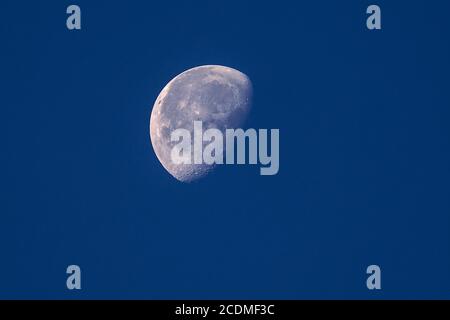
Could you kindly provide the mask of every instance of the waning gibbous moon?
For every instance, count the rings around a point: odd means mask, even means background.
[[[206,65],[190,69],[178,75],[167,84],[160,93],[156,100],[152,110],[150,122],[150,136],[152,145],[157,156],[162,165],[173,177],[183,182],[190,182],[205,176],[213,170],[216,165],[200,164],[176,164],[172,162],[171,151],[176,142],[171,142],[171,133],[175,130],[181,128],[189,130],[193,138],[194,121],[202,121],[204,130],[211,128],[216,128],[224,134],[226,129],[234,129],[243,125],[249,114],[252,103],[252,85],[250,79],[243,73],[232,68],[216,65]]]

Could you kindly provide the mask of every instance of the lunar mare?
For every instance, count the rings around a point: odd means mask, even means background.
[[[215,128],[224,133],[226,129],[234,129],[242,126],[250,113],[252,102],[252,85],[250,79],[240,71],[228,67],[216,65],[207,65],[190,69],[178,75],[167,84],[160,93],[156,100],[152,110],[150,122],[150,132],[151,142],[158,159],[166,170],[174,177],[180,181],[189,182],[196,180],[205,176],[214,169],[215,164],[175,164],[171,158],[171,149],[178,143],[171,140],[171,134],[174,130],[182,128],[188,130],[193,137],[194,131],[194,121],[202,121],[204,130]]]

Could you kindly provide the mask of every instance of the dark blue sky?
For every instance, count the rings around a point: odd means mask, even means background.
[[[450,43],[448,17],[449,1],[377,1],[382,10],[382,31],[369,32],[365,27],[367,1],[75,1],[82,9],[82,31],[68,31],[65,26],[67,1],[0,1],[0,144],[0,298],[450,298],[450,90]],[[164,171],[151,148],[148,125],[152,105],[163,86],[178,73],[202,64],[221,64],[241,70],[252,79],[254,87],[254,108],[248,125],[253,128],[280,128],[280,173],[272,177],[259,176],[259,166],[224,166],[212,176],[195,184],[181,184]],[[69,292],[66,288],[66,266],[77,263],[82,269],[82,292]],[[374,292],[366,289],[366,266],[377,263],[382,269],[382,291]]]

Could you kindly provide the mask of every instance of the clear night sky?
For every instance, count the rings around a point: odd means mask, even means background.
[[[0,298],[409,298],[450,298],[450,34],[448,1],[375,1],[382,9],[382,31],[368,31],[366,23],[368,1],[26,1],[1,0],[0,9]],[[250,76],[254,87],[254,105],[248,127],[280,129],[280,173],[274,177],[259,176],[259,166],[224,166],[213,175],[195,184],[180,184],[163,169],[153,151],[149,137],[149,117],[156,97],[167,82],[182,71],[203,64],[218,64],[235,68]],[[82,290],[77,292],[66,290],[66,266],[77,263],[82,269]],[[366,266],[377,263],[382,268],[382,291],[366,290]],[[66,30],[66,7],[74,2],[82,9],[82,31]]]

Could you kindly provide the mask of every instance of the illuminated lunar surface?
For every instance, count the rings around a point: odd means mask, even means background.
[[[207,65],[190,69],[178,75],[166,85],[159,95],[152,110],[150,122],[150,137],[155,152],[163,167],[174,177],[180,181],[189,182],[202,178],[214,170],[215,165],[201,164],[174,164],[171,158],[172,147],[180,142],[171,142],[171,133],[178,128],[188,129],[193,140],[194,121],[202,121],[204,131],[212,127],[220,130],[225,137],[225,130],[238,128],[243,125],[250,111],[252,102],[252,85],[250,80],[246,75],[239,71],[228,67],[215,65]],[[192,145],[192,160],[194,150]],[[207,145],[204,141],[203,146]]]

